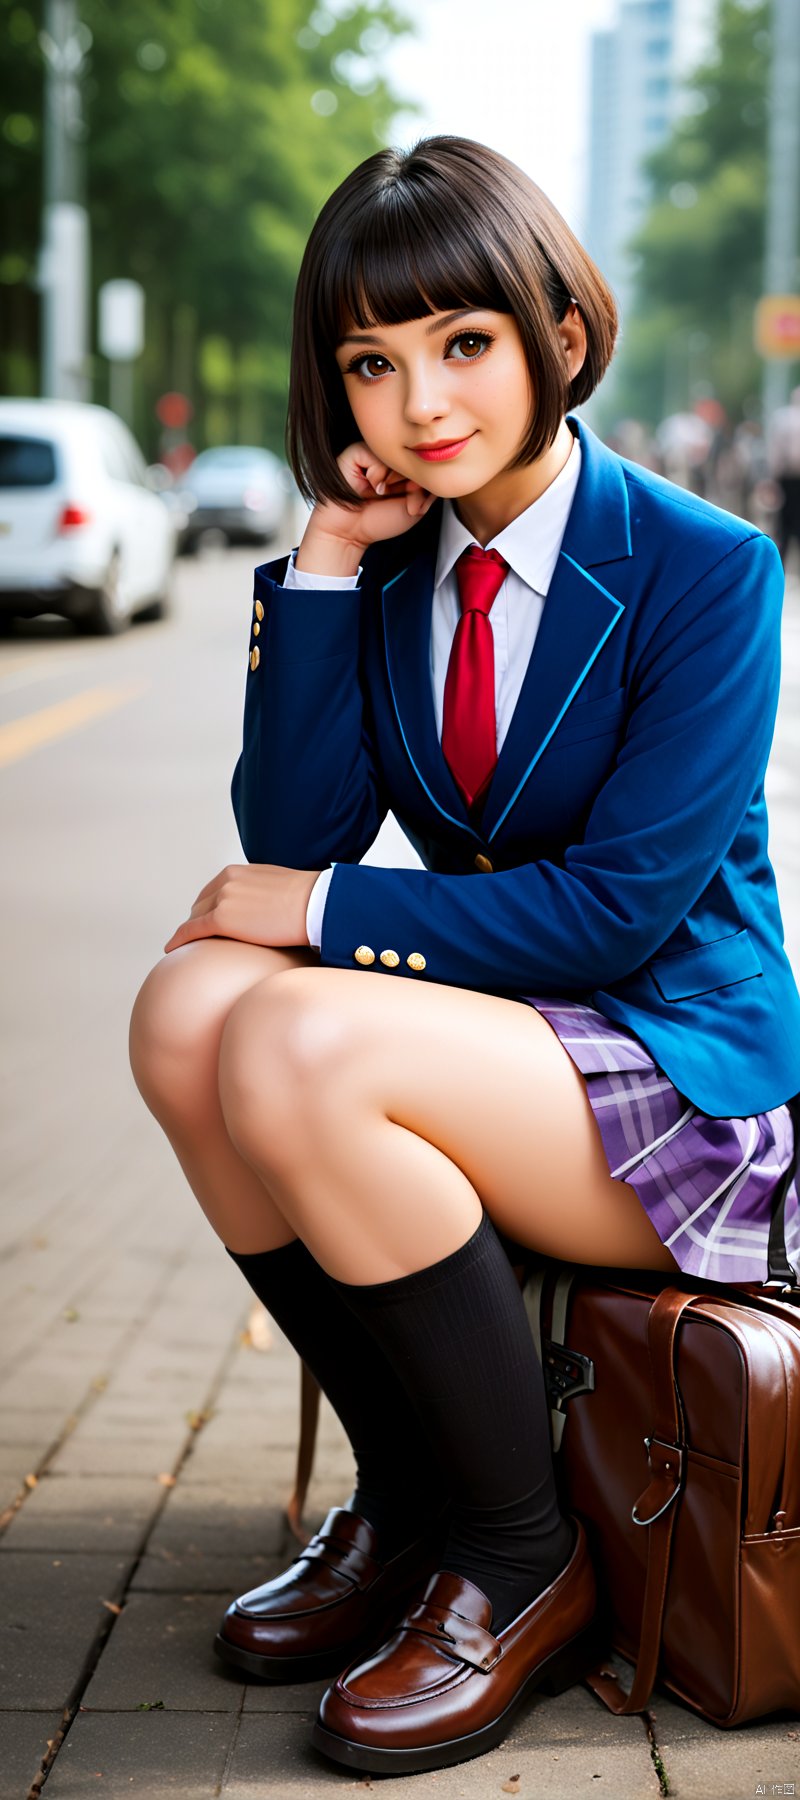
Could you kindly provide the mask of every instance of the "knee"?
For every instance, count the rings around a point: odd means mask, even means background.
[[[284,974],[278,982],[260,982],[248,991],[230,1011],[223,1030],[219,1058],[219,1095],[227,1130],[242,1155],[263,1167],[267,1158],[275,1172],[307,1154],[331,1115],[340,1114],[339,1098],[348,1063],[349,1033],[347,1022],[326,997],[312,970]]]
[[[129,1031],[129,1053],[131,1068],[139,1091],[154,1111],[175,1100],[181,1076],[189,1078],[204,1052],[213,1015],[207,983],[204,978],[204,945],[197,942],[179,948],[161,959],[148,974],[138,992],[132,1009]]]

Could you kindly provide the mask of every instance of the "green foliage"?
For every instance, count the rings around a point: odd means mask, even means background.
[[[706,392],[716,395],[735,419],[757,402],[761,365],[753,345],[753,307],[763,288],[770,24],[770,0],[719,0],[714,56],[686,82],[689,107],[666,142],[646,160],[652,201],[643,224],[630,243],[638,262],[635,295],[626,315],[613,406],[616,417],[628,414],[655,424],[666,412],[682,409]]]
[[[381,50],[410,26],[391,0],[333,0],[312,10],[310,0],[130,0],[121,8],[105,0],[79,0],[80,19],[93,35],[83,81],[87,200],[91,218],[93,285],[120,275],[140,281],[146,292],[148,342],[141,371],[138,426],[152,453],[155,447],[154,398],[166,388],[188,390],[198,411],[196,441],[206,439],[206,402],[215,409],[209,425],[238,436],[242,410],[252,437],[282,450],[292,293],[305,239],[322,201],[352,167],[390,139],[392,120],[402,104],[381,72]],[[0,0],[0,31],[8,48],[0,70],[0,112],[6,117],[0,189],[0,282],[6,282],[4,387],[19,377],[21,336],[32,376],[36,329],[33,283],[39,237],[43,65],[38,43],[41,8]],[[95,398],[105,400],[107,373],[100,357],[95,359]]]

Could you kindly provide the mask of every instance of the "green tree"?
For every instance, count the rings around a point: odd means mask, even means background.
[[[339,1],[309,12],[308,0],[131,0],[125,8],[110,8],[105,0],[81,0],[81,20],[92,36],[83,90],[87,132],[87,187],[95,287],[110,277],[127,276],[142,282],[147,299],[148,345],[142,364],[140,423],[153,443],[153,399],[164,387],[188,390],[198,410],[198,439],[244,436],[282,448],[292,292],[305,239],[323,199],[352,166],[387,141],[400,102],[381,71],[382,52],[409,25],[390,0]],[[25,98],[22,141],[6,138],[16,193],[24,192],[23,207],[0,185],[0,219],[7,256],[6,289],[30,281],[35,267],[41,163],[41,63],[32,8],[0,0],[14,47],[0,84]],[[95,397],[106,398],[106,370],[97,358]],[[12,385],[20,366],[6,359],[5,384]]]
[[[770,25],[770,0],[719,0],[713,56],[686,82],[688,109],[667,140],[644,164],[651,184],[651,202],[645,220],[630,244],[638,265],[634,297],[626,315],[617,376],[610,400],[615,417],[630,414],[654,424],[667,412],[685,408],[703,393],[713,393],[735,419],[757,405],[761,366],[753,345],[753,308],[763,286]]]

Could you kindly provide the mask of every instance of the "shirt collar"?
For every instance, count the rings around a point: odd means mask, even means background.
[[[581,449],[579,438],[575,436],[568,459],[555,479],[537,499],[494,537],[486,547],[496,549],[525,584],[541,595],[547,594],[560,550],[580,471]],[[434,586],[438,588],[452,570],[459,555],[476,540],[458,517],[452,501],[446,499],[443,504]]]

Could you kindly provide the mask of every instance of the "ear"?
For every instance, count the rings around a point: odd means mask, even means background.
[[[587,342],[585,325],[578,304],[573,302],[568,308],[564,318],[558,326],[558,331],[566,356],[570,382],[573,380],[583,365],[587,352]]]

